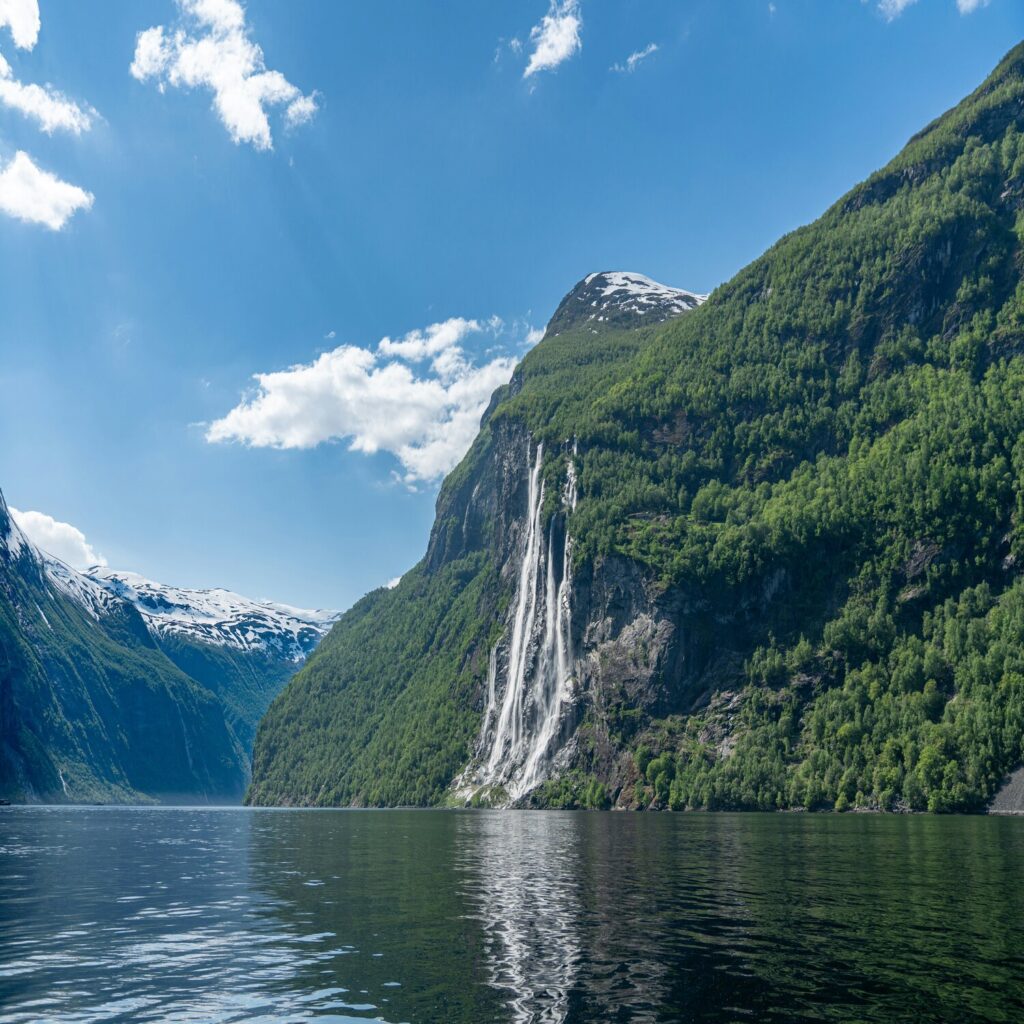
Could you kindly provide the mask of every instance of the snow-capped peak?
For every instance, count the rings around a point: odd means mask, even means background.
[[[0,524],[6,523],[6,530],[0,528],[0,546],[8,559],[15,560],[25,551],[34,551],[33,547],[10,513],[2,494],[0,492]]]
[[[628,272],[615,271],[590,274],[583,283],[600,294],[593,301],[599,309],[606,309],[613,304],[620,309],[643,315],[653,311],[663,315],[664,319],[689,311],[705,301],[709,296],[664,285],[642,274]]]
[[[137,609],[155,641],[174,636],[193,641],[300,662],[308,656],[342,613],[331,610],[308,610],[274,602],[253,600],[223,589],[195,590],[161,585],[134,573],[112,570],[104,566],[93,566],[81,572],[39,548],[20,529],[0,492],[0,561],[12,562],[21,558],[30,558],[48,584],[83,608],[93,619],[102,620],[129,603]]]
[[[308,610],[268,601],[256,601],[223,589],[189,589],[159,584],[137,574],[96,566],[82,574],[87,580],[114,596],[135,606],[156,638],[175,636],[194,641],[252,652],[264,652],[298,662],[304,660],[330,628],[340,613],[330,610]]]
[[[642,274],[622,271],[605,271],[591,274],[578,283],[559,305],[548,327],[548,333],[554,335],[586,324],[595,331],[603,327],[628,328],[666,321],[694,309],[707,299],[707,295],[664,285]]]

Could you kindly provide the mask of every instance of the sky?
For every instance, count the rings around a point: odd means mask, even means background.
[[[304,607],[344,607],[413,566],[425,551],[440,479],[470,445],[486,398],[536,340],[563,295],[590,271],[629,269],[695,292],[710,292],[786,232],[809,221],[897,152],[910,136],[973,89],[1024,34],[1021,0],[551,0],[358,3],[328,0],[0,0],[0,488],[37,544],[79,565],[96,560],[178,586],[227,588]]]

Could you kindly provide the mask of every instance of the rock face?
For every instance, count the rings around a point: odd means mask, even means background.
[[[1011,773],[997,793],[990,806],[990,812],[997,814],[1024,814],[1024,767],[1020,767]]]
[[[773,589],[755,593],[725,614],[709,615],[709,601],[681,588],[662,588],[631,559],[613,556],[588,561],[573,570],[573,539],[566,525],[577,495],[576,454],[570,441],[556,457],[559,473],[545,482],[542,478],[544,445],[534,444],[520,425],[503,424],[496,430],[487,470],[446,509],[445,519],[473,525],[499,513],[498,526],[490,536],[503,594],[494,603],[499,629],[487,651],[487,671],[476,700],[482,719],[469,762],[451,785],[456,801],[504,806],[532,804],[543,783],[574,773],[603,780],[610,792],[626,794],[635,769],[627,742],[642,721],[686,713],[715,699],[715,692],[731,684],[742,686],[743,647],[747,629],[776,595]],[[735,703],[719,716],[723,741],[729,734]],[[546,491],[557,494],[546,523],[541,516]],[[502,481],[496,491],[481,486],[483,480]],[[464,542],[481,534],[471,528],[460,539]]]

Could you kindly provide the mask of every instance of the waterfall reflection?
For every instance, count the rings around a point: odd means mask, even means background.
[[[471,918],[483,929],[488,983],[503,994],[512,1022],[560,1024],[568,1018],[570,992],[578,979],[582,957],[579,929],[580,901],[580,861],[578,821],[566,815],[519,812],[484,812],[458,818],[456,862]]]

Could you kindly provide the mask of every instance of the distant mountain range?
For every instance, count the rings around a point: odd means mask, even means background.
[[[246,786],[254,727],[269,703],[330,627],[337,614],[253,601],[224,590],[192,590],[162,586],[135,575],[96,567],[82,573],[37,549],[17,526],[0,496],[0,796],[10,799],[82,802],[137,799],[238,801]]]

